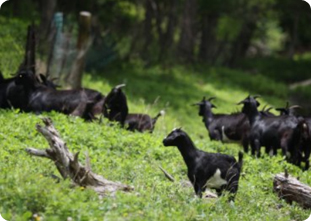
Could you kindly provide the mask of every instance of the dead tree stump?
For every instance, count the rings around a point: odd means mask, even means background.
[[[134,188],[117,182],[110,181],[92,172],[91,169],[88,156],[86,158],[86,166],[83,166],[78,160],[79,152],[73,155],[68,149],[66,143],[62,139],[49,118],[42,119],[45,126],[38,124],[36,126],[37,131],[43,135],[49,144],[50,148],[43,150],[32,148],[27,148],[26,151],[31,155],[47,158],[53,161],[61,175],[65,179],[70,179],[77,185],[92,189],[101,195],[106,195],[109,193],[113,193],[118,190],[125,191],[130,191]]]
[[[277,193],[279,197],[286,200],[286,202],[291,203],[294,201],[304,208],[311,208],[311,187],[298,181],[297,179],[285,173],[280,173],[282,174],[278,174],[274,177],[273,186],[273,190]]]

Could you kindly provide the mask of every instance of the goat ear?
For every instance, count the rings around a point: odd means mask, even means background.
[[[256,99],[256,104],[258,108],[260,105],[260,101],[259,103]]]
[[[198,103],[191,104],[191,106],[199,106],[203,104],[202,102],[198,102]]]
[[[42,82],[46,82],[47,80],[46,76],[40,73],[39,76],[39,77]]]
[[[247,103],[246,102],[246,100],[243,100],[239,102],[235,105],[239,105]]]
[[[217,98],[215,97],[211,97],[207,100],[209,101],[211,101]]]
[[[218,108],[213,104],[210,106],[213,108]]]

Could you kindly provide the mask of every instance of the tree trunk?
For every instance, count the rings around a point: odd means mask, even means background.
[[[181,33],[178,45],[178,51],[179,57],[183,60],[187,62],[191,62],[194,61],[194,49],[196,37],[196,23],[197,5],[197,1],[190,0],[186,0],[184,6],[181,24]]]
[[[168,11],[167,22],[166,28],[164,32],[163,31],[159,32],[161,33],[160,38],[160,48],[159,61],[162,61],[167,58],[169,52],[173,44],[174,34],[175,29],[177,21],[177,14],[176,16],[177,10],[177,0],[171,0],[170,3]],[[157,19],[162,23],[158,23],[158,29],[161,29],[163,19]]]
[[[306,208],[310,209],[311,207],[311,187],[304,184],[300,182],[295,178],[290,176],[286,173],[280,173],[282,174],[278,174],[274,177],[273,186],[273,190],[277,193],[280,198],[285,199],[288,203],[292,203],[292,201],[294,201],[304,208]]]
[[[37,40],[38,40],[37,44],[38,48],[38,52],[40,56],[40,57],[43,61],[42,57],[48,56],[51,45],[53,43],[49,38],[49,36],[51,28],[52,21],[56,8],[57,4],[57,0],[40,0],[40,5],[41,19],[38,31]],[[38,62],[41,63],[42,61]],[[46,63],[45,65],[42,66],[46,66]],[[41,67],[38,68],[41,69]]]
[[[79,28],[79,35],[77,45],[77,54],[75,62],[74,62],[70,73],[67,79],[68,79],[68,87],[72,89],[77,89],[81,88],[82,78],[83,73],[84,69],[85,59],[86,54],[90,45],[91,23],[91,13],[87,12],[82,12],[80,13]]]
[[[295,53],[295,49],[298,37],[298,30],[299,16],[297,13],[294,20],[293,29],[291,35],[291,42],[290,42],[288,55],[289,59],[293,59],[293,57]]]
[[[39,30],[40,35],[40,39],[43,40],[47,37],[48,33],[49,33],[50,27],[54,13],[56,8],[57,2],[57,0],[41,0],[40,2],[41,20]]]
[[[58,131],[57,131],[49,118],[44,118],[43,122],[45,126],[38,124],[36,126],[37,131],[43,135],[49,144],[50,148],[43,150],[42,149],[28,148],[25,150],[31,155],[47,158],[53,161],[57,169],[61,175],[65,179],[71,179],[76,185],[85,187],[90,188],[97,192],[100,195],[106,195],[109,193],[114,193],[119,190],[126,191],[130,191],[134,188],[117,182],[110,181],[92,172],[88,156],[86,158],[86,166],[83,166],[78,160],[79,152],[74,155],[69,151],[65,142],[61,138]]]
[[[214,15],[208,16],[204,16],[203,14],[201,24],[201,39],[199,53],[199,59],[204,62],[212,63],[218,58],[215,58],[217,52],[216,47],[217,45],[215,33],[217,25],[218,20],[218,16]]]
[[[149,55],[150,57],[149,48],[149,47],[153,40],[152,30],[153,24],[152,26],[152,21],[154,14],[153,10],[152,1],[150,0],[145,0],[145,18],[143,26],[144,42],[142,50],[142,57],[145,61],[149,61],[150,60]],[[135,40],[137,40],[136,38]]]
[[[234,66],[236,62],[239,58],[244,58],[249,47],[254,33],[257,27],[256,20],[248,20],[242,27],[240,33],[237,38],[233,43],[229,61],[226,63],[230,66]]]
[[[25,51],[24,60],[21,65],[20,64],[19,70],[29,70],[36,74],[36,64],[35,60],[36,48],[36,38],[34,25],[30,25],[32,26],[28,26],[27,38],[25,47]]]

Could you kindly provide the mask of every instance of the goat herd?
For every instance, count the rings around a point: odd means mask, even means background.
[[[260,156],[260,148],[264,145],[266,153],[276,155],[279,148],[283,155],[291,163],[300,166],[301,162],[305,162],[305,169],[309,169],[309,161],[311,140],[310,136],[311,118],[306,118],[294,116],[293,109],[298,106],[279,108],[280,116],[275,116],[268,110],[258,111],[259,102],[255,99],[259,96],[249,96],[237,104],[243,105],[242,112],[230,114],[213,114],[212,109],[216,107],[212,102],[214,97],[207,99],[203,98],[199,103],[193,104],[199,106],[199,113],[209,133],[210,139],[225,142],[240,142],[243,146],[244,152],[248,152],[250,144],[252,155]],[[89,121],[94,120],[96,115],[101,114],[111,121],[115,121],[129,130],[142,132],[147,131],[152,132],[157,120],[165,111],[160,111],[158,115],[153,118],[146,114],[133,114],[129,113],[126,97],[122,90],[123,85],[116,86],[105,96],[94,90],[86,88],[75,90],[58,90],[54,84],[42,75],[38,76],[28,70],[23,70],[13,77],[5,80],[0,74],[0,108],[17,108],[25,112],[32,112],[37,113],[54,111],[77,116]],[[243,152],[239,153],[238,161],[233,157],[225,154],[215,153],[208,153],[197,149],[187,134],[180,128],[172,131],[163,141],[164,146],[177,146],[188,168],[188,177],[192,184],[197,195],[201,197],[206,188],[215,189],[220,196],[223,190],[230,191],[232,201],[238,189],[238,183],[242,166]]]

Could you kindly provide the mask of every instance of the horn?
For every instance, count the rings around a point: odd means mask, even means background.
[[[191,106],[198,106],[202,104],[202,102],[197,103],[191,104]]]
[[[301,106],[297,105],[293,105],[288,108],[290,109],[303,109]]]
[[[261,97],[260,95],[254,95],[253,98],[255,99]]]
[[[115,86],[115,89],[119,89],[126,86],[126,84],[122,84]]]
[[[215,97],[211,97],[207,100],[209,101],[211,101],[217,98]]]
[[[265,111],[268,112],[274,108],[272,107],[270,107]]]

